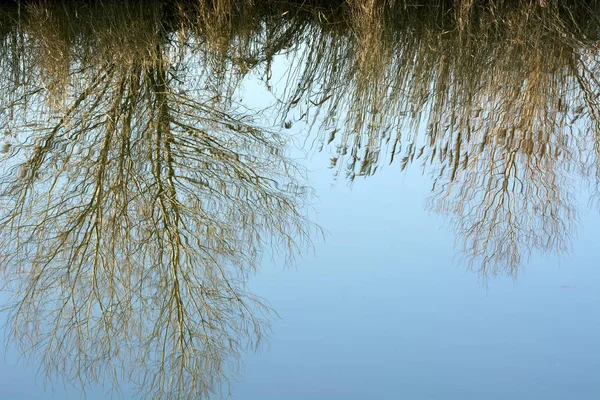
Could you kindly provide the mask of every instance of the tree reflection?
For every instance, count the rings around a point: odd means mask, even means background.
[[[302,213],[307,191],[300,184],[300,171],[284,155],[282,137],[254,125],[251,119],[203,88],[209,75],[200,54],[173,40],[163,24],[160,3],[124,11],[116,5],[101,6],[79,24],[73,13],[86,10],[61,11],[59,7],[35,7],[27,9],[29,21],[4,42],[4,59],[18,59],[2,76],[8,106],[2,111],[2,125],[9,135],[0,163],[4,173],[0,182],[0,249],[5,286],[13,295],[9,318],[15,341],[26,354],[39,354],[45,374],[61,376],[84,387],[90,382],[112,379],[115,388],[124,380],[135,382],[143,395],[153,398],[202,398],[220,390],[241,351],[258,346],[268,326],[270,308],[246,290],[247,275],[256,268],[264,248],[274,248],[291,257],[306,240],[309,225]]]
[[[402,170],[417,162],[435,178],[427,207],[449,217],[468,263],[484,277],[501,272],[514,276],[532,250],[567,252],[577,216],[572,181],[579,174],[598,187],[599,132],[597,22],[596,2],[567,6],[554,1],[506,2],[450,2],[370,1],[308,2],[159,1],[34,4],[0,7],[0,129],[5,137],[0,158],[0,251],[5,288],[14,296],[8,308],[15,341],[26,354],[39,354],[44,372],[82,385],[110,378],[116,388],[123,381],[134,381],[144,396],[155,398],[201,398],[220,391],[242,350],[260,345],[272,310],[246,290],[247,279],[268,247],[291,257],[308,239],[309,223],[303,214],[307,193],[298,167],[284,156],[284,138],[262,126],[233,99],[246,75],[252,72],[278,97],[280,124],[289,127],[299,119],[319,130],[323,148],[332,153],[332,167],[350,180],[374,174],[384,163],[397,163]],[[283,55],[289,68],[278,86],[271,77],[276,56]]]
[[[505,273],[516,277],[518,270],[532,250],[567,252],[576,220],[576,210],[571,183],[578,174],[597,186],[599,124],[598,85],[596,77],[600,69],[596,40],[598,35],[593,21],[597,21],[596,3],[546,2],[494,2],[491,6],[466,1],[458,8],[432,4],[392,12],[375,3],[356,2],[347,13],[354,35],[344,35],[345,28],[319,31],[310,38],[290,75],[284,112],[287,118],[305,119],[321,131],[322,147],[332,153],[332,168],[351,182],[357,177],[373,175],[384,163],[397,163],[402,170],[415,162],[434,177],[434,185],[426,207],[449,217],[468,264],[485,278],[492,274]]]

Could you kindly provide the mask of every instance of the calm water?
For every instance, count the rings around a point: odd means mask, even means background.
[[[0,368],[0,397],[20,399],[63,398],[183,398],[289,399],[596,399],[600,394],[600,280],[598,238],[600,234],[600,133],[598,16],[593,9],[532,5],[458,11],[437,6],[381,11],[340,6],[332,10],[286,4],[218,11],[158,2],[0,6],[0,132],[4,132],[0,157],[0,246],[5,356]]]

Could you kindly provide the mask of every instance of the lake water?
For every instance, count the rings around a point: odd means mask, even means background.
[[[298,399],[596,399],[600,394],[600,251],[599,152],[600,146],[599,62],[596,9],[548,2],[457,10],[432,1],[430,5],[395,9],[337,5],[333,9],[289,3],[231,9],[198,9],[185,2],[154,1],[0,6],[0,129],[4,134],[0,165],[0,246],[5,356],[0,368],[0,397],[14,399],[71,398],[171,398]]]

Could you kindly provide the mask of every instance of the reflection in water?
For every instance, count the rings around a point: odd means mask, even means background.
[[[197,398],[219,391],[240,352],[259,343],[272,311],[245,289],[247,277],[258,265],[262,251],[268,248],[293,256],[308,239],[309,223],[302,214],[307,196],[298,167],[284,156],[286,143],[276,133],[258,126],[251,113],[233,101],[244,77],[252,71],[278,98],[281,126],[304,120],[321,132],[322,147],[332,152],[332,167],[350,178],[373,175],[383,163],[396,163],[403,169],[417,162],[435,179],[427,207],[450,218],[469,264],[484,277],[501,272],[514,276],[532,250],[566,252],[576,219],[573,178],[579,174],[597,186],[600,108],[597,102],[597,15],[590,8],[567,8],[552,0],[519,4],[499,2],[483,7],[468,1],[456,9],[441,1],[429,6],[403,1],[381,8],[377,2],[352,1],[330,8],[273,3],[266,7],[237,2],[106,2],[102,4],[3,6],[0,15],[0,128],[5,136],[1,159],[0,203],[0,252],[6,289],[13,294],[9,318],[16,342],[26,354],[34,350],[42,358],[44,372],[82,385],[111,378],[113,385],[132,380],[150,398]],[[282,85],[271,79],[276,55],[288,58]]]
[[[299,171],[283,154],[283,141],[276,135],[253,125],[251,119],[203,88],[209,75],[201,53],[185,48],[186,43],[163,29],[160,3],[153,8],[145,5],[123,12],[123,6],[100,6],[96,9],[31,8],[23,25],[6,35],[3,48],[3,98],[2,124],[6,137],[0,197],[3,206],[0,222],[4,281],[13,296],[10,319],[16,341],[24,352],[37,351],[43,360],[43,371],[82,384],[111,378],[116,386],[123,378],[135,382],[143,394],[153,398],[200,398],[219,390],[240,351],[259,345],[272,310],[245,289],[248,274],[257,266],[263,248],[275,248],[293,255],[305,239],[309,225],[301,213],[307,192],[299,183]],[[85,18],[74,14],[88,11]]]
[[[596,185],[598,173],[597,153],[600,148],[598,119],[600,110],[597,100],[597,78],[600,67],[597,48],[597,16],[588,5],[566,8],[551,2],[521,2],[517,5],[498,2],[495,6],[446,11],[442,8],[424,7],[393,15],[368,7],[358,8],[351,21],[354,35],[344,35],[345,28],[319,31],[311,36],[292,70],[300,70],[290,78],[286,113],[315,121],[322,133],[323,144],[332,154],[332,167],[352,181],[358,176],[371,176],[385,163],[396,163],[402,170],[416,162],[435,179],[427,205],[430,209],[448,216],[467,261],[484,278],[491,274],[506,273],[516,277],[520,266],[532,250],[566,252],[577,216],[571,183],[578,173]]]

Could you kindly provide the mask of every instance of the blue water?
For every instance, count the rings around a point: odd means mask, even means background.
[[[597,399],[600,395],[600,271],[597,267],[600,251],[596,241],[600,234],[600,219],[597,212],[582,207],[581,224],[570,256],[560,259],[555,256],[534,254],[521,271],[517,281],[501,276],[489,279],[487,287],[474,272],[468,272],[455,255],[454,236],[443,219],[424,211],[423,201],[432,184],[415,169],[403,175],[392,166],[367,179],[357,180],[352,189],[343,181],[332,187],[330,171],[319,166],[328,164],[318,157],[311,162],[311,177],[319,196],[317,208],[321,225],[329,231],[326,241],[317,243],[314,256],[301,259],[296,270],[285,270],[277,266],[267,266],[253,282],[253,289],[271,302],[283,320],[275,323],[269,351],[247,357],[242,381],[234,386],[233,397],[246,400],[291,399]]]
[[[319,153],[306,148],[295,154],[307,168],[309,181],[315,192],[312,217],[326,232],[325,239],[314,237],[314,249],[298,258],[294,268],[285,268],[278,259],[265,258],[264,266],[251,281],[250,290],[267,301],[280,315],[262,352],[243,357],[244,368],[231,386],[233,398],[240,400],[295,400],[434,399],[455,400],[478,399],[600,399],[600,255],[600,216],[598,210],[588,208],[585,190],[580,195],[580,220],[571,253],[562,257],[534,252],[530,260],[524,263],[517,280],[502,275],[490,278],[486,285],[477,273],[466,269],[457,254],[454,234],[445,218],[425,210],[424,203],[433,182],[416,167],[400,173],[398,165],[386,167],[366,179],[357,178],[352,187],[342,178],[334,179],[327,152]],[[81,398],[80,391],[59,385],[45,389],[34,360],[27,366],[9,346],[0,370],[0,399],[52,399]],[[106,388],[90,388],[87,399],[109,398]],[[258,103],[265,99],[259,96],[252,99]]]
[[[443,218],[424,210],[423,203],[432,183],[414,168],[403,174],[392,166],[367,179],[358,179],[351,188],[344,180],[334,181],[325,154],[312,154],[306,162],[317,197],[313,206],[317,222],[327,231],[325,240],[315,239],[313,251],[298,259],[295,268],[285,268],[276,260],[265,259],[264,267],[251,283],[251,289],[270,303],[282,319],[274,321],[270,340],[261,353],[246,355],[242,372],[231,387],[235,400],[437,399],[597,399],[600,394],[600,269],[596,267],[600,254],[597,239],[600,235],[600,219],[597,211],[586,209],[583,195],[581,220],[571,255],[564,257],[534,254],[516,279],[500,276],[489,279],[487,288],[475,272],[467,271],[456,256],[453,233]],[[45,390],[34,364],[26,368],[10,350],[0,368],[0,398],[13,399],[80,398],[79,392],[56,385],[54,394]],[[106,392],[99,388],[88,391],[88,399],[103,399]]]

